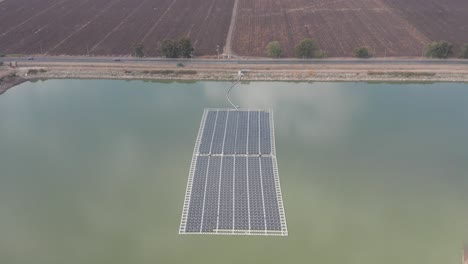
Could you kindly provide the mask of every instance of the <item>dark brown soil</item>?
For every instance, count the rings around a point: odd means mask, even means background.
[[[195,48],[195,55],[211,55],[216,54],[216,46],[224,47],[230,22],[230,17],[232,12],[233,0],[85,0],[76,1],[72,0],[4,0],[0,5],[0,49],[0,53],[7,54],[89,55],[131,55],[133,43],[143,43],[145,54],[150,57],[159,55],[158,43],[165,38],[178,38],[189,35]]]
[[[234,0],[28,0],[5,0],[0,3],[0,54],[94,55],[123,56],[131,55],[133,43],[143,43],[146,56],[159,56],[159,42],[165,38],[191,37],[195,49],[195,55],[216,55],[218,44],[220,52],[224,46],[229,29]],[[353,57],[353,49],[366,45],[374,56],[422,56],[424,45],[434,41],[444,40],[454,43],[455,53],[463,43],[468,43],[468,0],[258,0],[239,0],[232,42],[232,48],[235,54],[242,56],[265,56],[265,47],[269,41],[280,41],[286,57],[294,56],[294,46],[304,38],[313,38],[330,57]]]

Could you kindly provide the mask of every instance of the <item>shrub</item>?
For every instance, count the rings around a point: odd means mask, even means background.
[[[436,74],[437,73],[425,72],[385,72],[375,71],[372,71],[368,72],[368,75],[373,76],[377,76],[386,75],[394,77],[426,77],[435,76]]]
[[[307,38],[303,40],[302,40],[299,44],[295,46],[295,54],[297,58],[313,58],[313,57],[318,49],[316,44],[315,43],[312,39]]]
[[[133,45],[133,53],[135,57],[140,57],[138,58],[144,57],[144,47],[142,43],[138,43]]]
[[[0,66],[3,66],[5,64],[2,62],[0,62]]]
[[[160,52],[167,58],[177,58],[179,55],[178,46],[177,42],[171,39],[164,39],[160,44]]]
[[[43,73],[48,72],[44,69],[39,69],[40,74],[41,73]]]
[[[273,41],[269,43],[268,43],[266,47],[266,51],[265,51],[268,56],[273,58],[277,58],[281,57],[282,53],[282,48],[279,42],[277,41]]]
[[[167,75],[169,74],[173,74],[176,72],[172,70],[161,70],[160,72],[159,70],[159,74]]]
[[[188,58],[192,57],[192,53],[194,50],[193,45],[192,47],[191,40],[187,37],[182,37],[178,42],[178,50],[179,56],[184,58]]]
[[[29,75],[33,75],[38,73],[38,70],[34,69],[29,69],[27,73]]]
[[[197,74],[197,71],[193,70],[180,70],[176,72],[176,74],[187,75],[192,75]]]
[[[440,58],[440,59],[444,58],[448,58],[449,56],[453,54],[453,46],[450,42],[444,41],[441,41],[437,42],[433,42],[426,47],[426,57],[435,58]]]
[[[177,65],[175,66],[180,67],[184,67],[186,66],[182,63],[177,63]]]
[[[468,43],[466,44],[464,44],[461,49],[461,53],[460,57],[466,59],[468,59]]]
[[[153,70],[148,73],[153,74],[157,74],[164,75],[173,74],[176,72],[172,70]]]
[[[354,50],[354,56],[358,58],[369,58],[370,56],[369,51],[367,47],[359,47]]]
[[[328,56],[326,52],[322,50],[317,50],[315,53],[314,57],[317,58],[326,58]]]

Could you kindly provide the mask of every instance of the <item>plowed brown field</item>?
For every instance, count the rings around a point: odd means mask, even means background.
[[[455,51],[458,52],[458,48],[464,43],[468,43],[468,0],[383,0],[387,5],[397,10],[398,14],[410,23],[420,32],[432,40],[445,40],[454,44]]]
[[[225,42],[232,12],[233,0],[206,0],[202,1],[186,0],[4,0],[0,5],[0,53],[12,54],[17,53],[29,54],[70,55],[129,55],[132,51],[132,43],[144,42],[146,56],[158,56],[158,42],[165,38],[176,38],[188,35],[192,40],[197,54],[216,54],[216,45],[223,47]]]
[[[428,43],[432,40],[444,39],[459,44],[463,42],[468,42],[468,14],[467,10],[468,4],[467,0],[451,0],[447,1],[425,0],[292,0],[285,1],[270,0],[240,0],[236,29],[233,46],[234,51],[241,54],[256,55],[264,54],[264,48],[269,41],[278,40],[282,45],[286,56],[293,56],[294,46],[305,37],[315,39],[323,50],[331,56],[352,56],[355,48],[359,46],[368,46],[371,52],[379,56],[421,56],[423,45]],[[442,3],[447,16],[446,20],[434,15],[441,8],[436,2]],[[454,17],[450,17],[455,13],[460,14]]]
[[[131,55],[133,43],[143,42],[147,56],[158,56],[158,42],[165,38],[190,37],[196,49],[195,55],[216,55],[216,46],[224,47],[228,33],[235,0],[2,0],[0,4],[0,53],[10,54],[19,53],[25,54],[74,55]],[[294,46],[304,38],[309,37],[316,40],[320,47],[333,57],[353,55],[353,50],[359,46],[367,46],[375,56],[421,56],[424,45],[434,40],[446,40],[454,43],[456,52],[462,43],[468,43],[468,0],[260,0],[238,0],[238,8],[231,43],[232,50],[236,55],[264,56],[264,49],[268,42],[276,40],[282,44],[285,56],[294,56]]]

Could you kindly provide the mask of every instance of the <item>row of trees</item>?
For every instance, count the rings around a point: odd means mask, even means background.
[[[295,46],[295,53],[296,57],[301,58],[323,58],[327,56],[323,50],[319,49],[318,45],[310,38],[305,38],[300,43]],[[268,43],[266,47],[266,53],[269,57],[276,58],[280,58],[283,52],[281,45],[278,41],[273,41]]]
[[[433,42],[425,47],[425,56],[429,58],[437,58],[442,59],[447,58],[453,55],[453,44],[449,42],[445,41],[440,41],[436,42]],[[367,58],[371,56],[367,47],[361,47],[354,50],[355,57],[362,58]],[[468,44],[464,44],[461,49],[459,57],[462,58],[468,59]]]
[[[168,58],[191,58],[194,49],[189,37],[183,37],[179,39],[165,39],[160,42],[160,51],[162,55]],[[298,58],[324,58],[328,55],[322,50],[318,46],[311,38],[306,38],[295,46],[295,56]],[[432,58],[447,58],[453,55],[453,47],[452,43],[445,41],[440,41],[428,44],[425,50],[425,56]],[[283,52],[281,45],[278,41],[271,41],[266,47],[266,54],[270,57],[275,58],[279,58],[282,56]],[[359,47],[354,50],[355,57],[360,58],[369,58],[371,55],[367,47]],[[133,55],[136,57],[145,57],[143,43],[138,43],[133,46]],[[460,58],[468,58],[468,44],[464,44],[461,49]]]
[[[426,46],[425,55],[426,57],[435,58],[448,58],[448,57],[453,55],[453,44],[449,42],[445,41],[439,41],[437,42],[433,42],[430,44]],[[467,43],[463,45],[462,46],[460,52],[459,57],[462,58],[468,59],[468,43]]]
[[[295,46],[295,56],[298,58],[323,58],[327,56],[326,52],[318,48],[318,45],[312,40],[308,38],[302,40],[299,44]],[[446,41],[441,41],[437,42],[434,42],[428,45],[425,49],[425,56],[432,58],[447,58],[453,55],[453,45]],[[266,47],[266,55],[273,58],[279,58],[282,56],[283,52],[281,45],[278,41],[271,41]],[[359,47],[354,50],[354,56],[358,58],[368,58],[372,56],[367,47]],[[468,59],[468,43],[462,46],[459,58],[464,58]]]
[[[160,51],[162,55],[168,58],[177,58],[181,57],[184,58],[188,58],[192,57],[192,54],[194,50],[191,40],[187,37],[183,37],[179,39],[165,39],[159,43]],[[145,57],[144,51],[144,47],[142,43],[138,43],[133,45],[133,55],[136,57]]]
[[[326,52],[320,49],[316,43],[310,38],[305,38],[300,43],[295,46],[295,56],[298,58],[323,58],[327,57]],[[282,49],[281,44],[277,41],[273,41],[268,43],[266,47],[266,53],[269,57],[276,58],[280,58],[282,55]],[[370,57],[370,53],[366,47],[358,47],[354,52],[355,56],[359,58],[366,58]]]

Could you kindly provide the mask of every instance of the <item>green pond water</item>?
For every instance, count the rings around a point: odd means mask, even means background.
[[[266,237],[178,235],[180,219],[191,157],[204,107],[229,107],[224,94],[229,82],[195,82],[191,83],[91,80],[51,80],[23,84],[0,95],[0,264],[59,264],[234,263],[413,264],[460,264],[462,242],[468,240],[468,84],[433,84],[301,83],[273,82],[244,83],[232,91],[232,99],[242,107],[271,108],[275,111],[275,126],[278,163],[289,233],[289,237]]]

